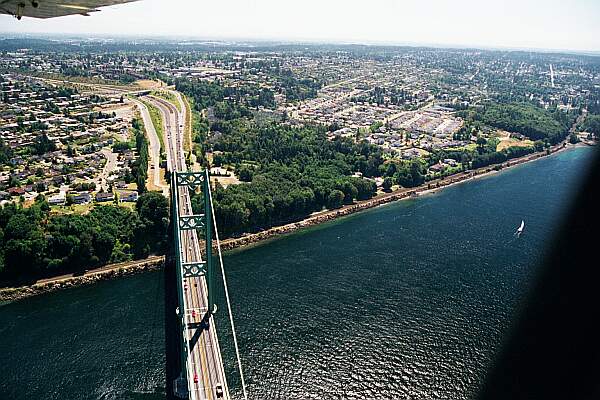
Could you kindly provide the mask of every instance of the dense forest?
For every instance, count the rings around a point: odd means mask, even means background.
[[[278,80],[278,84],[286,98],[287,101],[300,101],[316,97],[318,92],[322,85],[319,81],[313,78],[299,78],[289,69],[281,69],[273,76]]]
[[[265,88],[260,88],[256,85],[252,84],[247,84],[239,86],[226,86],[218,82],[184,79],[175,79],[175,89],[185,94],[193,100],[194,107],[199,111],[209,107],[214,107],[218,110],[238,110],[241,108],[256,108],[260,107],[275,108],[275,101],[273,92],[269,89]],[[232,117],[222,116],[218,116],[219,118],[232,119]],[[244,109],[237,112],[245,113]]]
[[[600,139],[600,115],[588,115],[585,120],[584,124],[583,125],[583,130],[593,134],[596,139]]]
[[[268,228],[274,225],[300,219],[313,212],[324,208],[338,208],[353,201],[371,198],[376,192],[375,182],[351,174],[358,171],[364,176],[379,176],[383,159],[378,149],[365,143],[356,144],[347,139],[326,140],[326,129],[316,126],[297,128],[273,123],[260,126],[247,121],[236,129],[222,135],[212,144],[215,151],[213,165],[233,165],[239,177],[247,183],[223,188],[218,186],[215,191],[216,213],[219,226],[228,235]]]
[[[469,126],[490,126],[518,132],[537,141],[531,147],[509,147],[497,152],[497,139],[487,141],[481,137],[476,149],[459,148],[434,151],[428,156],[410,161],[384,157],[380,148],[363,141],[356,142],[347,138],[327,139],[327,128],[319,125],[296,127],[271,121],[260,123],[253,119],[253,114],[236,112],[235,106],[225,102],[234,112],[215,112],[212,122],[196,122],[202,129],[202,134],[195,137],[202,142],[201,147],[213,153],[212,165],[231,167],[243,184],[215,188],[215,211],[220,229],[228,236],[264,229],[277,225],[299,220],[322,208],[332,209],[373,197],[377,191],[375,181],[367,178],[384,177],[383,189],[388,190],[395,184],[405,187],[416,187],[434,177],[426,172],[428,167],[446,158],[455,159],[463,170],[496,164],[536,151],[540,151],[566,137],[570,123],[574,117],[560,111],[552,112],[527,104],[489,104],[483,109],[462,111],[470,121]],[[201,97],[210,87],[210,93],[219,93],[218,83],[213,83],[196,92]],[[194,104],[214,104],[213,111],[219,107],[219,103],[194,97]],[[195,197],[194,203],[197,208],[201,200]]]
[[[302,219],[314,211],[337,208],[355,201],[368,199],[376,195],[377,187],[373,180],[364,178],[384,177],[383,188],[389,190],[394,183],[407,188],[419,186],[434,177],[427,175],[427,167],[447,158],[454,159],[461,164],[463,170],[496,164],[547,148],[543,141],[536,141],[535,145],[527,147],[512,146],[496,152],[497,141],[482,142],[475,150],[458,149],[434,151],[427,157],[407,161],[395,159],[384,159],[379,148],[363,142],[355,143],[349,139],[337,138],[330,141],[325,138],[324,128],[316,126],[297,128],[281,125],[270,125],[249,129],[234,130],[221,136],[213,144],[213,166],[232,165],[243,184],[215,188],[215,203],[217,222],[225,235],[236,235]],[[196,198],[194,203],[198,208],[200,199]]]
[[[520,157],[533,152],[537,149],[534,147],[523,147],[511,146],[501,151],[497,151],[483,152],[474,156],[472,162],[472,168],[479,168],[495,164],[499,164],[514,158]]]
[[[112,262],[118,262],[145,257],[150,254],[164,252],[166,246],[168,219],[168,202],[160,193],[147,193],[140,196],[133,211],[123,207],[111,206],[96,206],[86,215],[64,214],[51,214],[49,205],[42,196],[38,196],[34,205],[26,208],[10,203],[0,209],[0,280],[24,281],[71,272],[75,272]]]
[[[484,105],[482,109],[478,109],[473,116],[476,121],[480,121],[487,125],[512,132],[520,133],[532,140],[546,140],[551,144],[556,144],[565,138],[569,128],[576,116],[576,113],[568,114],[559,110],[550,111],[536,106],[529,103],[511,103],[505,104],[493,103],[489,103]],[[469,114],[467,112],[462,112],[461,115]]]

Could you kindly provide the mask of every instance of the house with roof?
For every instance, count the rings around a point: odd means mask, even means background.
[[[83,192],[73,195],[72,200],[74,204],[86,204],[91,202],[91,195],[87,192]]]
[[[136,192],[120,192],[120,196],[119,197],[121,202],[136,202],[138,199],[138,193]]]
[[[12,196],[20,196],[25,194],[25,189],[20,187],[12,187],[8,189],[8,193]]]
[[[96,192],[95,198],[96,202],[109,202],[114,200],[114,194],[111,192],[98,192],[97,194]]]
[[[58,194],[50,197],[47,200],[50,205],[64,205],[66,201],[66,197],[63,191]]]

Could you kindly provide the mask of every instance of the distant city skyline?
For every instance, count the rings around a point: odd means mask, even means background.
[[[20,21],[5,15],[0,16],[0,32],[20,34],[56,34],[126,36],[184,36],[189,38],[284,41],[414,45],[454,47],[496,48],[600,52],[600,24],[595,23],[600,11],[600,3],[592,0],[557,1],[524,1],[510,0],[482,5],[482,1],[468,0],[450,2],[442,0],[414,1],[373,0],[367,3],[354,0],[336,0],[328,1],[306,0],[301,3],[283,4],[275,0],[228,0],[210,3],[193,0],[142,0],[138,2],[104,8],[88,17],[70,16],[47,20],[24,18]]]

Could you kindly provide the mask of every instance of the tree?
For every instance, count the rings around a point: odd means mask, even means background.
[[[4,140],[0,137],[0,165],[3,164],[7,163],[11,158],[13,156],[13,152],[11,148],[5,144]]]
[[[136,210],[139,216],[141,224],[135,228],[135,236],[136,240],[134,248],[134,253],[139,256],[142,255],[147,247],[151,250],[164,250],[166,245],[167,231],[169,220],[169,208],[167,199],[161,194],[157,192],[147,192],[138,197],[136,204]]]
[[[9,181],[8,183],[8,187],[18,187],[20,186],[20,182],[16,176],[14,175],[10,175]]]
[[[243,165],[237,170],[239,179],[244,182],[251,182],[253,177],[254,171],[253,169],[245,165]]]
[[[579,137],[575,134],[573,133],[569,135],[569,143],[574,144],[575,144],[581,141],[580,140]]]
[[[132,256],[130,252],[131,248],[130,244],[125,243],[124,245],[121,241],[117,239],[114,245],[110,258],[110,262],[113,263],[128,261],[132,259]]]
[[[217,216],[218,224],[223,223],[224,229],[227,233],[243,231],[247,224],[250,216],[250,212],[241,201],[234,201],[229,203],[218,203],[215,207],[215,213]]]
[[[167,199],[161,194],[157,192],[150,192],[140,195],[136,203],[136,209],[142,221],[151,223],[155,226],[161,229],[165,227],[168,222],[169,212]]]
[[[347,204],[351,204],[358,195],[358,189],[350,182],[345,182],[337,189],[339,189],[343,192],[344,196],[343,202]]]
[[[32,209],[24,210],[20,210],[12,209],[13,213],[6,225],[4,231],[4,257],[6,273],[13,277],[35,274],[39,271],[41,266],[46,242],[39,224],[41,214],[37,208],[32,207]]]
[[[355,198],[359,200],[364,200],[372,198],[377,192],[377,186],[374,181],[362,178],[352,177],[348,179],[357,190]]]
[[[588,115],[585,120],[583,127],[584,131],[586,131],[592,134],[596,139],[600,139],[600,115]]]
[[[56,147],[55,143],[49,140],[48,136],[44,133],[37,136],[34,140],[33,146],[33,150],[35,154],[42,155],[48,152],[55,151]]]
[[[543,151],[544,147],[545,146],[544,141],[540,140],[536,140],[534,143],[535,152],[536,151]]]
[[[404,187],[415,187],[420,185],[424,182],[423,169],[420,160],[412,160],[409,165],[404,164],[398,171],[395,176],[395,179],[398,184]]]
[[[397,167],[396,163],[392,162],[388,164],[385,172],[385,176],[390,177],[394,175],[397,171]]]
[[[491,102],[484,105],[484,108],[474,113],[474,119],[494,127],[512,132],[517,132],[533,140],[543,139],[547,139],[554,145],[567,136],[569,125],[570,125],[569,116],[561,110],[555,109],[554,111],[537,106],[530,103],[522,102],[495,103]]]
[[[123,141],[117,141],[113,144],[112,149],[115,152],[123,152],[131,149],[129,142]]]
[[[344,193],[340,190],[335,190],[331,191],[327,198],[327,208],[331,209],[335,209],[339,208],[343,205],[344,197]]]
[[[95,254],[98,258],[99,262],[103,264],[109,262],[113,253],[114,248],[116,244],[116,240],[114,236],[108,232],[102,231],[98,231],[94,238],[93,246]],[[117,258],[121,258],[120,254]]]
[[[386,177],[383,182],[383,184],[382,186],[384,191],[388,192],[390,191],[393,184],[393,181],[391,177]]]
[[[51,215],[49,205],[40,194],[29,208],[23,208],[12,203],[0,207],[0,267],[4,265],[1,278],[27,279],[75,271],[112,261],[123,261],[131,259],[133,255],[140,256],[150,252],[163,250],[166,236],[166,227],[168,211],[166,199],[155,193],[159,198],[142,195],[139,210],[144,216],[142,221],[138,213],[123,207],[107,206],[96,206],[86,215]]]

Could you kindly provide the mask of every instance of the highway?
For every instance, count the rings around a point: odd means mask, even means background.
[[[208,329],[202,326],[201,321],[208,310],[208,306],[206,278],[202,277],[182,278],[182,286],[184,290],[184,305],[185,315],[184,319],[185,327],[184,332],[188,345],[187,369],[188,375],[189,399],[196,400],[230,399],[219,346],[214,319],[211,317]],[[184,117],[173,104],[160,98],[146,95],[144,99],[155,105],[163,115],[163,119],[167,157],[167,168],[171,171],[186,172],[185,154],[183,149]],[[196,230],[185,230],[180,233],[182,262],[202,262],[202,256]],[[179,204],[180,215],[193,215],[190,197],[186,187],[180,187],[178,200]]]
[[[148,108],[140,101],[132,99],[133,103],[139,108],[149,141],[149,147],[148,145],[150,160],[149,171],[149,175],[154,186],[161,189],[164,195],[168,197],[169,191],[169,186],[161,182],[161,175],[163,171],[160,167],[160,159],[161,147],[159,138],[151,118]]]

